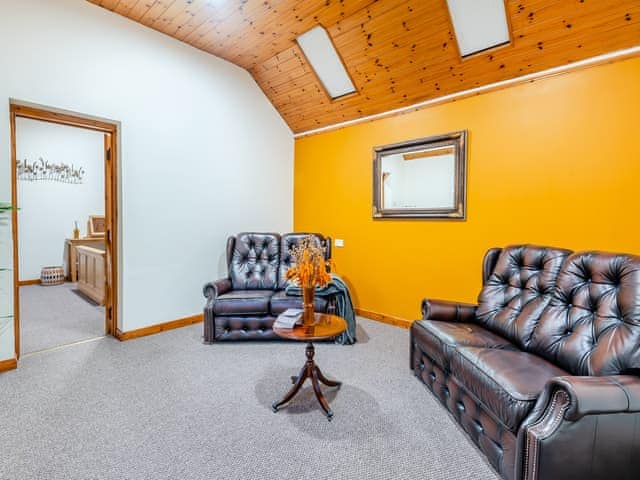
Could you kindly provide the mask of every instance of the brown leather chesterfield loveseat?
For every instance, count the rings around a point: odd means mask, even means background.
[[[331,257],[331,239],[320,234],[298,233],[290,233],[282,235],[275,233],[260,233],[244,232],[228,238],[226,250],[228,277],[204,285],[203,292],[207,300],[204,310],[204,342],[209,343],[225,340],[256,340],[279,339],[272,330],[273,322],[278,315],[289,308],[302,308],[302,297],[286,295],[285,289],[287,285],[286,272],[292,264],[290,250],[304,238],[310,235],[316,239],[318,245],[324,247],[327,260]],[[315,312],[326,312],[333,308],[331,299],[315,295]]]
[[[483,285],[477,306],[433,300],[422,301],[423,319],[413,323],[411,330],[411,368],[453,415],[504,479],[579,480],[596,479],[619,480],[640,479],[640,303],[640,257],[595,252],[575,253],[566,250],[526,245],[489,250],[484,258]]]

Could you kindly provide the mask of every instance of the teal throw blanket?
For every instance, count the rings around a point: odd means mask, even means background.
[[[330,282],[324,287],[315,289],[315,295],[322,297],[335,297],[336,301],[336,314],[344,318],[347,323],[347,330],[335,339],[335,343],[345,345],[350,345],[356,343],[356,325],[355,312],[349,291],[347,286],[341,278],[335,274],[331,274],[332,278]],[[286,294],[292,296],[302,296],[302,289],[291,282],[286,288]]]

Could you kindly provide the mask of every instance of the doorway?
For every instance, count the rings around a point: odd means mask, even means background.
[[[89,334],[115,335],[117,325],[118,286],[117,261],[117,151],[119,123],[55,109],[11,101],[10,108],[12,178],[12,204],[18,208],[12,213],[15,347],[17,359],[23,352],[22,334],[29,331],[29,353],[88,339],[77,337]],[[83,145],[100,157],[89,173],[78,161],[64,162],[59,159],[48,160],[30,150],[31,157],[18,156],[21,133],[42,134],[49,139],[75,134],[79,150]],[[60,233],[41,244],[42,251],[36,247],[37,231],[48,232],[46,222],[54,229],[60,230],[59,222],[63,222],[67,232]],[[56,194],[62,211],[65,203],[70,208],[58,219],[50,208],[48,215],[38,214],[38,204],[56,203]],[[62,252],[61,261],[43,265],[47,249]],[[36,197],[27,201],[26,193],[39,185],[46,185]],[[79,198],[74,202],[73,193],[81,191],[95,190],[90,198]],[[25,301],[38,300],[36,308],[21,309],[21,299]],[[37,325],[31,324],[33,316],[47,322]],[[91,178],[93,185],[81,185]],[[75,311],[83,320],[72,318]],[[75,158],[69,149],[66,157]],[[83,323],[87,319],[93,326]],[[104,319],[102,329],[100,317]],[[86,199],[86,205],[79,206]]]

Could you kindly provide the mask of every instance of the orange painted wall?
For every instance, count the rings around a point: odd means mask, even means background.
[[[345,248],[333,248],[336,270],[351,286],[356,306],[367,310],[410,319],[418,318],[420,300],[425,297],[474,302],[481,286],[481,263],[484,252],[491,247],[524,242],[559,246],[577,250],[594,249],[640,253],[640,59],[636,58],[554,77],[402,115],[295,140],[294,224],[297,231],[317,231],[345,240]],[[372,146],[463,129],[469,130],[467,220],[372,220]]]

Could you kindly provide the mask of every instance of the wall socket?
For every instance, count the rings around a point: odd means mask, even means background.
[[[335,247],[344,247],[344,240],[342,239],[338,239],[336,238],[334,242]]]

